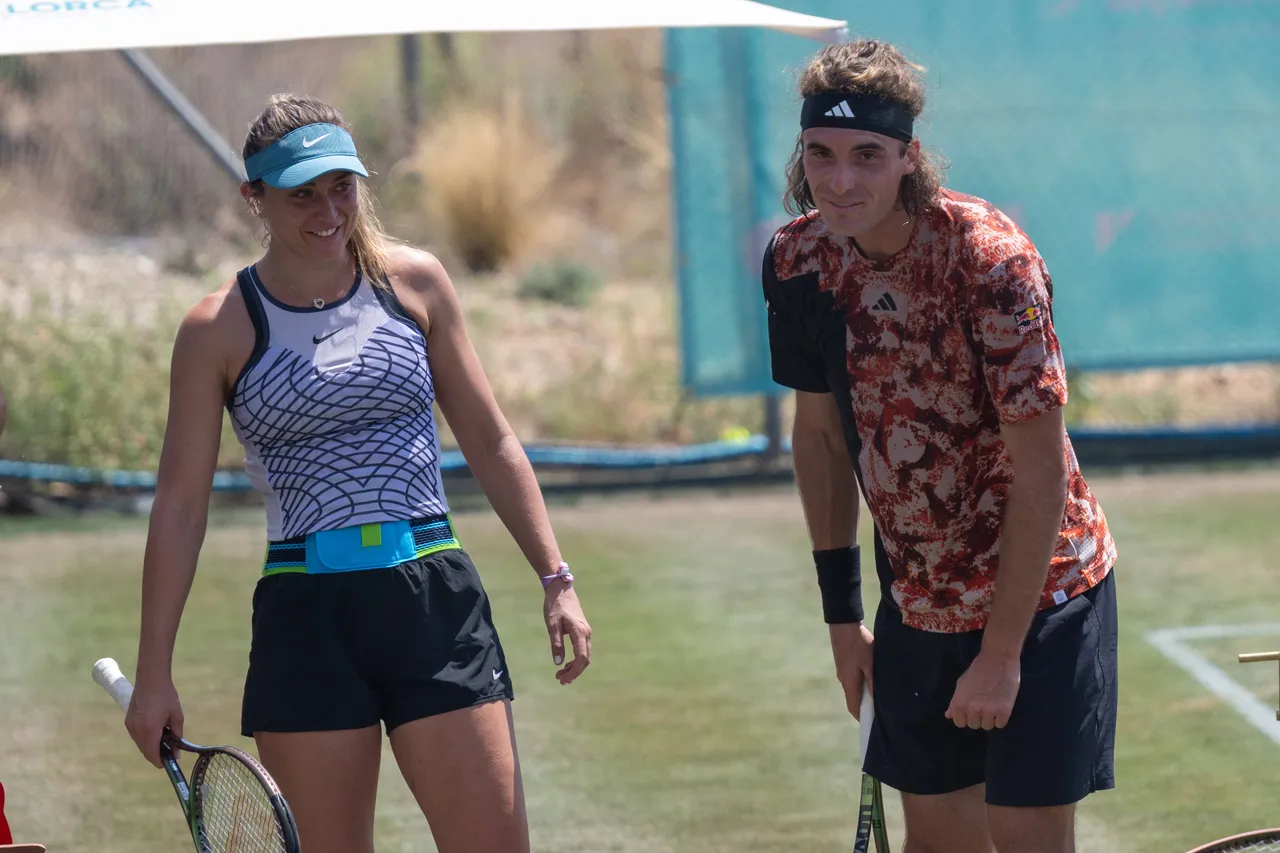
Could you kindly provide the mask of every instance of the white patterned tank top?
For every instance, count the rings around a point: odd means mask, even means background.
[[[287,306],[273,298],[263,286],[253,266],[238,272],[237,281],[256,332],[255,349],[233,386],[227,402],[233,428],[246,451],[245,471],[266,502],[268,540],[277,541],[318,531],[371,523],[442,515],[449,512],[440,477],[440,448],[433,412],[434,390],[424,334],[388,289],[374,286],[360,274],[345,297],[320,309]]]

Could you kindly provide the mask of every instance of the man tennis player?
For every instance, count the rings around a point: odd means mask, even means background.
[[[863,770],[902,793],[908,853],[1057,853],[1074,850],[1074,805],[1092,791],[1113,788],[1117,626],[1113,568],[1117,552],[1104,515],[1081,474],[1062,419],[1067,390],[1063,357],[1052,325],[1051,278],[1033,243],[1010,219],[984,200],[942,188],[940,167],[920,146],[912,127],[926,100],[918,71],[892,44],[865,40],[821,50],[801,76],[801,133],[789,169],[788,207],[800,216],[775,232],[762,268],[774,379],[795,390],[794,465],[839,679],[855,717],[864,677],[875,701]],[[863,624],[856,528],[859,486],[873,517],[880,591],[874,637]]]

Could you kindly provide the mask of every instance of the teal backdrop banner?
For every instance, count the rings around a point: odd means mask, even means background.
[[[947,185],[995,203],[1023,227],[1044,255],[1055,285],[1055,320],[1068,362],[1077,369],[1100,370],[1280,359],[1280,25],[1280,0],[897,0],[881,3],[781,0],[773,5],[850,21],[850,36],[891,40],[926,70],[929,103],[916,131],[923,144],[948,160]],[[670,30],[667,37],[683,384],[698,397],[772,392],[759,276],[762,248],[783,214],[784,166],[798,134],[797,75],[820,43],[772,31]]]

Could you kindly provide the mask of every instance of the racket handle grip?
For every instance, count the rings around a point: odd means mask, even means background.
[[[874,714],[874,707],[872,698],[864,681],[862,686],[859,719],[860,758],[865,762]]]
[[[1270,651],[1272,652],[1249,653],[1238,654],[1238,662],[1242,663],[1272,661],[1280,661],[1280,651]]]
[[[93,665],[93,679],[109,693],[123,711],[127,711],[133,690],[132,686],[128,679],[124,676],[115,660],[111,658],[102,658]]]

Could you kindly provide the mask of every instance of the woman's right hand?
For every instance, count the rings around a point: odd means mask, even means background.
[[[160,745],[164,730],[168,728],[175,736],[182,737],[183,714],[177,691],[171,680],[167,678],[155,681],[140,679],[134,689],[125,719],[125,726],[141,752],[156,768],[161,768]]]

